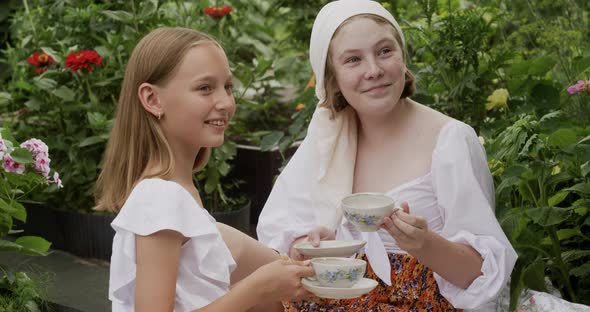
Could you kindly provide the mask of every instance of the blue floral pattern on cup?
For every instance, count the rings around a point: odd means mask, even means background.
[[[361,268],[354,268],[349,270],[340,269],[336,271],[326,271],[321,273],[318,277],[319,278],[326,281],[331,284],[335,283],[336,281],[345,279],[353,282],[359,279],[360,275],[362,271]]]
[[[366,225],[377,225],[380,218],[378,216],[370,215],[365,215],[357,213],[351,213],[344,211],[344,214],[347,219],[352,222],[357,224]]]

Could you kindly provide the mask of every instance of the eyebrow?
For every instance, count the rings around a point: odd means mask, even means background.
[[[204,76],[200,76],[192,80],[193,84],[195,82],[204,81],[215,80],[217,77],[214,75],[206,75]],[[233,80],[234,78],[233,74],[229,74],[227,77],[227,80]]]
[[[387,38],[383,38],[373,45],[374,46],[378,46],[386,42],[389,43],[391,43],[397,46],[396,41],[395,39]],[[357,52],[361,50],[362,49],[348,49],[344,51],[343,51],[338,58],[338,59],[342,59],[343,58],[345,54],[350,53]]]

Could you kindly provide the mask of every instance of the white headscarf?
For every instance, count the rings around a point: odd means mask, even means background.
[[[342,216],[340,204],[342,198],[352,193],[352,188],[357,146],[357,121],[355,112],[350,106],[339,112],[331,120],[331,113],[330,109],[318,105],[308,128],[308,135],[306,139],[312,147],[313,159],[318,160],[319,168],[311,196],[312,206],[319,224],[334,229],[340,224]],[[383,17],[391,23],[401,37],[402,48],[405,47],[404,37],[398,24],[392,15],[378,3],[370,0],[340,0],[329,3],[323,7],[317,16],[313,26],[310,44],[310,60],[316,81],[316,96],[321,104],[326,98],[324,83],[325,69],[329,46],[334,33],[342,23],[350,17],[362,14],[372,14]],[[367,255],[377,275],[390,286],[390,265],[382,242],[377,232],[363,234],[367,242]]]

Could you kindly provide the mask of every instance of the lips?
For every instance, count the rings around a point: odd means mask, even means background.
[[[227,125],[228,121],[229,120],[225,118],[221,118],[219,119],[210,119],[205,121],[206,124],[214,125],[215,126],[223,126]]]
[[[365,93],[366,93],[374,90],[383,88],[391,86],[393,84],[383,84],[375,86],[369,88],[362,92]]]

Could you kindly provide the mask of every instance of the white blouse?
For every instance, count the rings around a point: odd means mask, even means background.
[[[451,241],[470,245],[480,253],[483,259],[482,275],[475,279],[467,289],[457,287],[435,273],[441,294],[457,308],[473,309],[493,299],[505,285],[516,261],[517,255],[502,230],[494,215],[495,199],[492,178],[488,168],[485,152],[472,128],[464,123],[454,120],[447,123],[441,130],[433,153],[430,172],[394,188],[387,193],[398,202],[408,201],[411,214],[422,216],[428,221],[429,229]],[[278,179],[260,216],[257,231],[259,240],[273,248],[286,253],[294,240],[306,234],[317,225],[317,216],[310,207],[310,196],[313,186],[313,173],[316,169],[312,159],[307,159],[309,145],[304,141]],[[364,251],[378,276],[384,281],[388,279],[389,263],[381,260],[384,253],[406,253],[396,245],[394,239],[383,229],[373,233],[361,233],[343,217],[337,230],[337,239],[363,239],[367,241]]]
[[[109,293],[113,312],[134,312],[134,297],[136,273],[136,255],[135,235],[145,236],[164,229],[177,231],[189,239],[182,247],[176,284],[174,312],[191,311],[206,306],[229,291],[230,275],[236,265],[216,226],[215,220],[206,210],[199,206],[189,192],[177,183],[160,179],[144,179],[136,185],[118,215],[111,224],[116,232],[113,243],[110,270]]]

